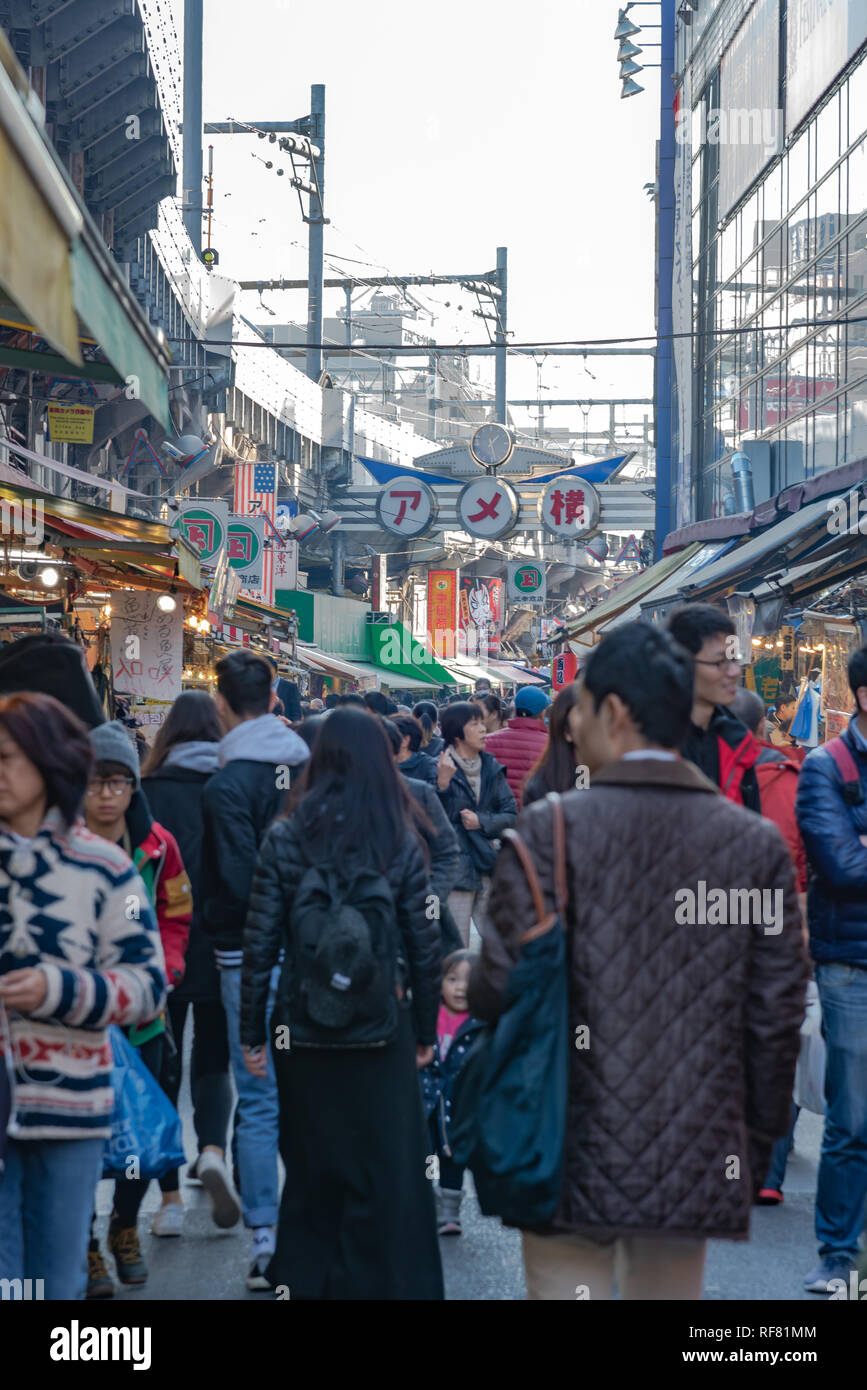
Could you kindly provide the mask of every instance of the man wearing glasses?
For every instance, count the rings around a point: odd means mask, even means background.
[[[761,809],[755,766],[760,750],[752,733],[727,707],[733,699],[741,681],[742,659],[737,649],[735,624],[725,611],[710,604],[697,603],[685,605],[673,612],[667,628],[677,642],[693,655],[695,666],[694,694],[690,730],[680,749],[682,756],[692,762],[719,787],[727,798],[759,813]]]

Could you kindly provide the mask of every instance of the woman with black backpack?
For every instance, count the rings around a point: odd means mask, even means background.
[[[288,817],[277,821],[262,840],[244,938],[241,1035],[249,1069],[255,1076],[265,1069],[265,1046],[272,1046],[280,1100],[280,1148],[286,1171],[276,1249],[267,1273],[279,1296],[294,1299],[442,1299],[443,1290],[432,1184],[426,1176],[427,1139],[417,1071],[433,1059],[440,986],[439,923],[430,911],[428,870],[411,815],[408,794],[395,767],[384,731],[366,712],[350,707],[333,710],[318,732],[307,769],[293,796]],[[268,978],[282,948],[285,955],[269,1038],[265,1022]]]

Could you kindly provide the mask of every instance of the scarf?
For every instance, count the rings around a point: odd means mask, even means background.
[[[457,765],[464,773],[469,783],[477,802],[480,800],[482,765],[481,760],[481,754],[477,754],[474,758],[468,759],[463,757],[452,747],[451,751]]]

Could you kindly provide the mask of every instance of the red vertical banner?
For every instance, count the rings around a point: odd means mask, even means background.
[[[387,572],[387,555],[377,555],[371,562],[371,595],[372,611],[377,612],[386,612]]]
[[[442,659],[454,658],[456,653],[457,599],[457,577],[453,570],[430,570],[428,576],[428,610],[427,627],[434,655]]]

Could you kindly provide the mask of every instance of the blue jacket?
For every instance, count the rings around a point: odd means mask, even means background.
[[[843,797],[843,779],[831,755],[822,746],[812,750],[802,764],[795,811],[808,859],[808,914],[811,955],[816,962],[838,961],[867,967],[867,849],[858,836],[867,835],[867,753],[861,751],[853,738],[850,726],[842,736],[854,755],[865,799],[857,806],[848,806]]]
[[[449,1155],[448,1128],[451,1118],[451,1106],[454,1083],[466,1059],[468,1052],[481,1031],[487,1025],[471,1015],[464,1021],[452,1041],[444,1060],[440,1056],[439,1043],[434,1044],[434,1060],[419,1073],[425,1114],[428,1119],[436,1112],[438,1141],[443,1152]]]

